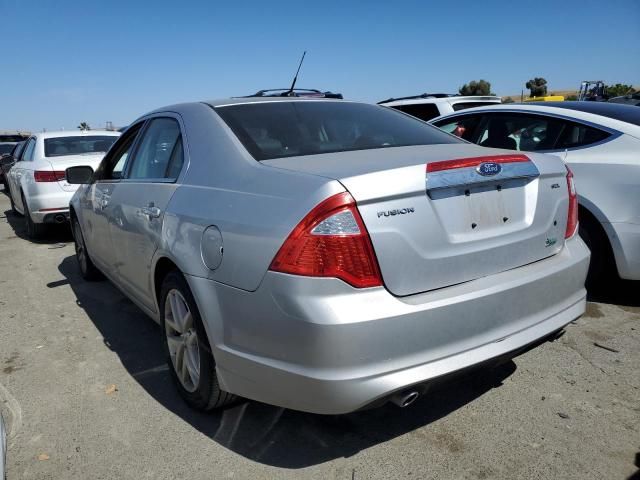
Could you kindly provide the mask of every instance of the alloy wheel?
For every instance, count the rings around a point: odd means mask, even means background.
[[[200,377],[200,354],[197,334],[190,309],[183,295],[176,289],[171,289],[166,296],[164,309],[165,331],[169,353],[174,370],[183,387],[189,392],[193,392],[198,388]]]
[[[80,226],[78,222],[74,220],[74,230],[75,248],[77,259],[79,263],[82,272],[86,274],[87,268],[87,256],[83,238]]]

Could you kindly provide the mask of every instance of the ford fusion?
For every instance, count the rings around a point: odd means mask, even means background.
[[[85,165],[67,169],[67,181],[81,185],[72,198],[70,210],[79,267],[86,280],[107,276],[146,313],[160,323],[168,363],[179,392],[192,407],[203,410],[224,406],[239,396],[293,409],[326,414],[340,414],[391,401],[404,407],[425,391],[430,380],[508,355],[552,334],[584,313],[589,252],[577,234],[577,196],[571,174],[559,158],[536,153],[523,154],[471,145],[405,114],[379,106],[329,99],[289,98],[245,98],[170,106],[152,112],[135,121],[114,144],[95,172]]]

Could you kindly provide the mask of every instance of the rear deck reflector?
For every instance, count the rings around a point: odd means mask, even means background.
[[[505,155],[498,155],[466,158],[441,161],[428,163],[426,167],[427,173],[448,170],[472,167],[474,167],[487,162],[504,164],[511,163],[529,162],[531,161],[526,155],[520,154],[511,155],[507,154]]]

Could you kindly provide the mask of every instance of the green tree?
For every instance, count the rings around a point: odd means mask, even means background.
[[[89,130],[91,129],[90,125],[86,122],[81,122],[79,126],[77,128],[81,130]]]
[[[459,88],[459,94],[466,96],[477,96],[494,95],[491,92],[491,83],[485,80],[481,80],[477,81],[472,81],[466,84]]]
[[[536,77],[528,81],[525,85],[526,88],[530,90],[530,97],[541,97],[547,95],[547,82],[545,78],[540,77]]]
[[[504,104],[510,103],[514,103],[514,102],[513,98],[509,97],[507,97],[502,99],[502,103],[506,103]]]
[[[607,94],[611,97],[621,96],[633,93],[635,93],[635,89],[630,85],[618,83],[614,85],[607,85]]]

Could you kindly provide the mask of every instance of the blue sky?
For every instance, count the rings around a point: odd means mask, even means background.
[[[430,91],[455,92],[460,85],[474,79],[489,79],[496,94],[518,94],[530,77],[544,76],[552,89],[576,88],[582,79],[602,79],[609,83],[640,83],[640,0],[564,0],[528,2],[490,1],[347,1],[299,2],[132,1],[0,0],[1,61],[0,66],[0,129],[74,129],[82,120],[97,128],[108,120],[122,126],[149,110],[171,103],[250,94],[262,88],[289,86],[302,50],[308,51],[297,86],[341,91],[348,99],[369,101]]]

